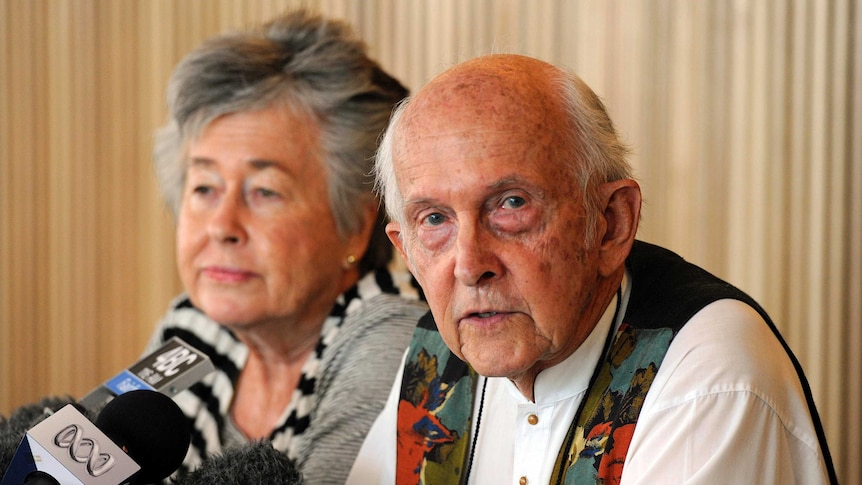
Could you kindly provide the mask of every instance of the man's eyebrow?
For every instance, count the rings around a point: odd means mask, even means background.
[[[519,175],[513,175],[498,180],[491,184],[487,186],[488,189],[492,189],[506,188],[515,185],[524,185],[535,186]]]
[[[418,198],[406,200],[403,202],[404,207],[421,206],[432,206],[440,204],[433,198],[422,197]]]
[[[494,192],[514,187],[526,187],[539,197],[543,196],[545,192],[540,186],[518,175],[513,175],[495,181],[485,186],[484,189],[489,192]],[[408,199],[403,202],[404,207],[417,205],[426,206],[433,206],[442,204],[437,199],[430,197],[417,197],[419,198]]]
[[[535,197],[539,199],[544,199],[546,192],[543,187],[519,175],[513,175],[496,181],[487,187],[489,191],[495,191],[504,190],[515,187],[523,188],[527,190]]]
[[[502,188],[506,188],[513,185],[517,185],[523,183],[523,179],[519,177],[515,176],[510,176],[496,181],[486,186],[487,189],[494,190]]]

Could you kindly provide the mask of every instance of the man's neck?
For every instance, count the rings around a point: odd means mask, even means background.
[[[611,320],[610,325],[612,327],[617,316],[614,308],[610,308],[612,304],[616,307],[615,299],[621,292],[621,286],[623,282],[624,270],[617,277],[609,278],[599,285],[599,293],[603,296],[593,298],[586,311],[581,313],[589,318],[580,320],[590,322],[586,325],[582,325],[582,330],[577,333],[567,352],[562,353],[551,359],[538,361],[524,373],[508,377],[512,383],[526,399],[535,402],[535,383],[540,373],[563,362],[574,354],[590,336],[602,319],[607,318]],[[604,344],[605,336],[603,331],[601,340]]]

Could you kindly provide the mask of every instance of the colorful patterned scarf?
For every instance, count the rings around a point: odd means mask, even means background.
[[[557,458],[552,476],[552,483],[578,484],[587,483],[619,483],[625,459],[644,400],[677,329],[666,328],[654,329],[637,329],[624,323],[618,331],[611,348],[590,385],[588,395],[583,399],[575,421],[569,430]]]
[[[398,412],[396,484],[428,483],[433,484],[458,484],[463,473],[463,461],[469,446],[470,426],[474,391],[477,375],[467,364],[450,352],[440,337],[432,317],[429,312],[420,321],[414,334],[405,366]]]

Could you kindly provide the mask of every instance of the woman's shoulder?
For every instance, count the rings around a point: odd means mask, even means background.
[[[385,353],[395,348],[398,356],[408,345],[418,321],[428,310],[427,304],[414,296],[397,292],[375,291],[360,291],[361,297],[354,300],[345,314],[329,356],[334,359],[355,358],[370,348],[381,357]]]
[[[411,334],[418,321],[428,310],[428,305],[419,300],[393,294],[381,293],[363,300],[361,305],[352,312],[346,315],[342,327],[342,331],[355,331],[364,333],[365,329],[372,328],[377,331],[388,330]]]
[[[355,299],[348,304],[343,326],[373,326],[409,327],[412,334],[412,329],[424,313],[428,311],[428,306],[422,299],[420,293],[409,274],[396,266],[381,268],[364,276],[356,286]]]
[[[388,392],[402,356],[409,344],[418,321],[429,310],[423,302],[395,295],[383,293],[363,300],[362,305],[346,315],[334,339],[323,355],[323,373],[318,380],[320,395],[339,394],[348,389],[355,393],[357,388],[373,389],[384,395]]]

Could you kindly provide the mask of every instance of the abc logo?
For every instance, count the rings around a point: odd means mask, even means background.
[[[86,463],[87,472],[93,477],[97,477],[109,471],[115,465],[115,458],[109,454],[101,452],[98,442],[92,439],[83,436],[83,430],[77,425],[71,424],[56,434],[53,441],[59,447],[64,448],[68,448],[69,454],[73,460],[79,463]]]
[[[177,347],[156,357],[155,362],[155,370],[162,373],[168,378],[179,372],[181,367],[193,364],[197,358],[196,354],[188,349],[183,347]]]

